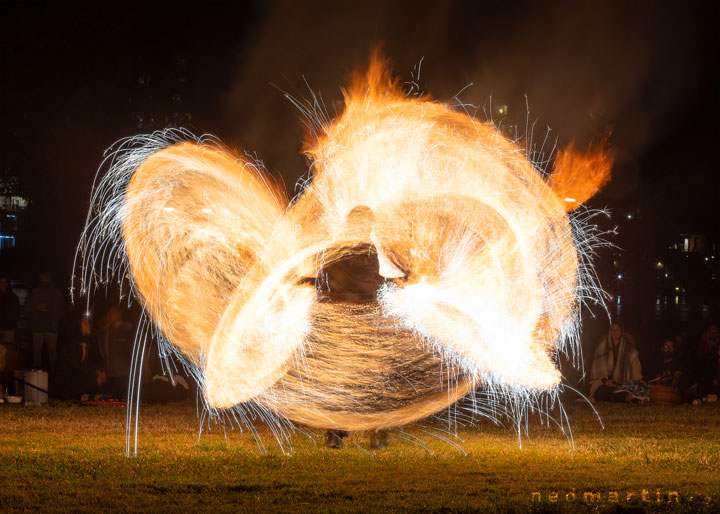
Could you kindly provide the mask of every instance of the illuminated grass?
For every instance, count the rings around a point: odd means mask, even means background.
[[[194,404],[170,406],[144,407],[140,415],[139,458],[124,458],[125,412],[123,408],[56,407],[0,409],[0,472],[3,487],[0,496],[0,510],[68,511],[131,510],[174,512],[214,511],[255,512],[347,512],[396,511],[455,512],[529,510],[532,506],[532,492],[540,492],[543,502],[534,505],[536,511],[616,511],[616,504],[608,502],[609,492],[618,492],[620,507],[662,512],[701,510],[716,511],[720,505],[720,456],[717,443],[720,432],[720,409],[715,406],[667,408],[651,406],[599,405],[605,431],[586,405],[570,405],[569,413],[574,433],[575,450],[556,428],[545,428],[532,418],[521,449],[512,430],[485,423],[457,431],[464,453],[416,428],[407,429],[410,435],[422,438],[426,449],[392,434],[389,447],[376,453],[369,449],[367,434],[351,434],[343,451],[324,449],[321,431],[314,430],[317,442],[300,434],[294,435],[292,455],[283,455],[269,430],[259,429],[268,451],[262,454],[250,433],[234,430],[224,434],[221,426],[214,426],[199,437]],[[583,492],[601,492],[600,503],[582,504]],[[667,493],[675,491],[681,496],[679,504],[667,504]],[[579,499],[570,504],[565,496],[574,490]],[[556,491],[559,495],[557,504],[550,503],[547,496]],[[643,503],[640,496],[644,488],[652,502]],[[627,502],[627,492],[635,493],[637,498]],[[656,503],[658,489],[664,501]]]

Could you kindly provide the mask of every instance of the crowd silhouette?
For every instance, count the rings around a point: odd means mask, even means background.
[[[85,301],[71,302],[68,295],[55,286],[50,272],[41,272],[34,287],[27,287],[21,282],[14,287],[9,277],[0,275],[0,382],[3,394],[22,395],[26,385],[18,370],[44,370],[49,376],[47,393],[52,401],[109,402],[123,402],[127,397],[133,348],[141,313],[140,308],[124,299],[118,290],[110,291],[99,304],[89,307]],[[189,396],[192,382],[175,371],[170,379],[166,374],[156,348],[149,347],[145,353],[139,375],[135,379],[140,381],[143,402],[179,400]]]
[[[49,377],[48,392],[52,400],[96,401],[100,398],[123,400],[127,397],[132,354],[141,313],[140,308],[124,299],[118,290],[108,293],[99,304],[89,307],[84,301],[74,303],[55,285],[50,272],[40,272],[33,287],[16,284],[7,275],[0,275],[0,392],[22,394],[22,379],[18,382],[16,370],[46,370]],[[640,348],[635,336],[628,332],[619,320],[611,320],[605,333],[592,348],[585,348],[585,353],[592,356],[585,379],[586,394],[590,401],[676,403],[697,405],[717,402],[720,394],[720,329],[713,323],[702,327],[701,332],[693,334],[692,327],[680,329],[677,334],[668,334]],[[166,373],[158,355],[157,348],[149,345],[139,375],[144,401],[170,401],[187,397],[194,382],[186,376]],[[328,434],[328,446],[341,446],[344,433]]]
[[[663,338],[653,346],[644,366],[641,361],[635,338],[624,330],[623,325],[615,319],[610,324],[607,335],[600,341],[595,350],[590,368],[589,397],[592,401],[607,401],[640,403],[649,402],[671,404],[687,403],[695,405],[717,402],[720,391],[720,330],[716,324],[709,324],[696,341],[692,341],[687,331]]]

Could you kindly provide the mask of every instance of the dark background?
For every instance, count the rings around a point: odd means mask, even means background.
[[[602,229],[619,228],[611,240],[619,248],[601,251],[597,267],[615,306],[619,295],[628,303],[624,315],[637,332],[646,331],[654,322],[692,323],[693,330],[718,315],[717,270],[712,241],[718,242],[720,189],[718,178],[718,9],[715,2],[606,1],[416,2],[200,2],[144,3],[6,2],[0,5],[0,131],[0,169],[5,184],[32,202],[20,221],[15,249],[2,255],[3,272],[32,282],[38,270],[51,269],[59,286],[69,287],[73,256],[87,213],[92,182],[105,150],[120,138],[175,125],[216,135],[234,149],[255,152],[292,195],[297,178],[308,170],[300,151],[303,133],[298,113],[283,93],[307,98],[308,86],[320,93],[330,111],[341,108],[340,86],[347,84],[350,73],[365,66],[371,49],[379,43],[403,81],[416,77],[421,60],[420,86],[438,101],[463,102],[482,119],[492,114],[492,104],[508,104],[512,121],[537,142],[548,136],[546,151],[574,140],[583,147],[597,134],[608,133],[617,158],[612,182],[590,205],[610,210]],[[702,255],[688,256],[667,251],[684,234],[703,234],[709,243]],[[689,307],[684,318],[673,292],[679,292]],[[674,258],[677,262],[667,282],[660,275]],[[656,299],[660,298],[671,307],[658,317]],[[654,268],[661,259],[664,270]]]

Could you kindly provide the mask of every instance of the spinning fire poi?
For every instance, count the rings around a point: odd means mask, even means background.
[[[559,353],[578,354],[579,303],[598,294],[586,257],[593,236],[573,212],[608,180],[611,162],[602,147],[583,155],[570,148],[558,154],[553,175],[546,180],[515,142],[508,140],[494,127],[440,102],[404,95],[377,58],[345,93],[345,111],[331,123],[319,117],[304,150],[312,162],[312,177],[292,202],[271,182],[261,164],[224,149],[211,138],[195,139],[187,132],[170,130],[126,140],[110,158],[109,171],[97,185],[81,246],[83,289],[128,273],[134,292],[157,331],[163,352],[180,355],[197,379],[211,414],[227,409],[242,422],[258,416],[282,426],[298,423],[314,427],[359,430],[401,426],[442,411],[481,387],[492,401],[522,406],[557,393],[562,378],[555,361]]]

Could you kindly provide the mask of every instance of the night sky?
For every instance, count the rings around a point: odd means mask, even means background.
[[[420,85],[438,101],[463,102],[482,119],[494,104],[508,104],[511,117],[524,128],[526,118],[534,125],[533,137],[564,145],[573,140],[583,147],[596,135],[610,131],[617,158],[613,181],[592,204],[620,212],[636,208],[650,223],[693,231],[718,231],[720,224],[720,183],[717,178],[718,113],[718,9],[715,2],[410,2],[262,2],[144,3],[4,2],[0,7],[1,130],[0,170],[3,177],[18,176],[20,192],[32,199],[28,236],[17,241],[22,259],[10,273],[21,274],[47,268],[54,272],[58,283],[67,285],[72,269],[72,258],[88,209],[92,181],[105,151],[118,139],[178,124],[195,132],[216,134],[232,148],[255,152],[292,195],[297,178],[307,172],[307,163],[300,154],[303,132],[298,113],[285,96],[308,97],[308,86],[321,94],[330,112],[341,107],[340,86],[347,84],[351,71],[365,67],[371,49],[380,43],[399,77],[409,81],[421,60]]]

